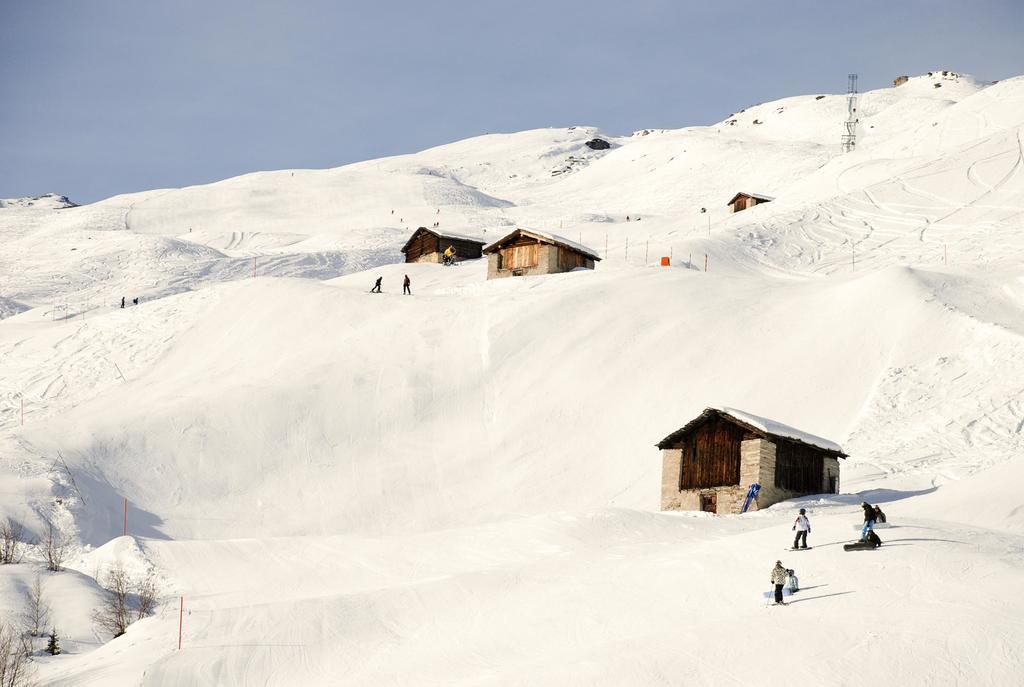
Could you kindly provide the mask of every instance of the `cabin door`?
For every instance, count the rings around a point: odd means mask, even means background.
[[[703,512],[717,513],[717,493],[702,493],[700,496],[700,510]]]

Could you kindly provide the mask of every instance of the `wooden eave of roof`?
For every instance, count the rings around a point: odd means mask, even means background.
[[[406,253],[413,242],[421,232],[433,235],[441,240],[458,241],[478,244],[482,246],[487,242],[461,236],[446,235],[426,227],[418,227],[403,246],[400,252]]]
[[[827,449],[812,443],[805,442],[796,438],[767,432],[742,421],[729,414],[713,408],[707,408],[701,414],[679,429],[667,436],[655,445],[662,450],[669,448],[689,432],[713,416],[721,417],[761,438],[769,438],[775,441],[784,441],[808,446],[820,452],[840,458],[847,458],[848,454]]]

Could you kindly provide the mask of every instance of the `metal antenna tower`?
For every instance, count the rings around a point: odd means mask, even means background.
[[[847,118],[844,124],[845,132],[842,137],[842,148],[844,153],[851,152],[856,146],[856,128],[858,120],[857,113],[857,95],[858,97],[857,85],[858,75],[852,72],[848,77],[847,107],[848,106]]]

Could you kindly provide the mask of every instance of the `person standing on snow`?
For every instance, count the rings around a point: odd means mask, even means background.
[[[411,281],[408,275],[405,274],[403,284],[403,295],[411,295]]]
[[[798,516],[795,521],[792,529],[797,532],[793,545],[794,550],[800,548],[807,549],[807,536],[811,530],[809,520],[806,516],[806,512],[804,508],[800,508]]]
[[[123,309],[125,308],[125,298],[123,295],[122,297],[120,306],[122,310]]]
[[[378,277],[375,282],[375,286],[371,289],[371,293],[381,293],[382,277]]]
[[[883,524],[887,522],[886,516],[879,506],[874,506],[875,516],[876,523]]]
[[[865,540],[868,532],[873,529],[876,518],[875,510],[871,505],[863,501],[861,505],[864,512],[864,524],[861,533],[861,541]]]
[[[775,565],[771,572],[771,582],[774,586],[774,596],[775,604],[786,604],[783,600],[783,591],[788,575],[788,571],[779,560]]]

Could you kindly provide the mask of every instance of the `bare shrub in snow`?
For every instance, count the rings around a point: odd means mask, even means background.
[[[93,613],[93,620],[99,628],[115,637],[124,634],[130,624],[151,614],[158,598],[158,589],[155,577],[151,574],[134,584],[122,566],[114,566],[99,581],[108,594],[104,605]]]
[[[53,571],[58,572],[63,569],[63,564],[70,552],[70,543],[63,535],[50,524],[47,534],[42,543],[44,556],[46,560],[47,569]]]
[[[127,574],[121,566],[115,566],[99,581],[101,586],[107,591],[107,597],[103,606],[94,612],[93,617],[94,622],[105,632],[117,637],[125,633],[131,621],[131,614],[128,606],[130,582]]]
[[[44,585],[41,575],[37,573],[29,585],[27,610],[25,615],[28,632],[33,636],[40,636],[48,622],[50,615],[50,607],[44,595]]]
[[[136,619],[140,620],[153,613],[158,597],[158,589],[154,575],[151,573],[142,580],[136,585],[136,596],[137,600],[136,611]]]
[[[25,542],[25,530],[22,524],[7,517],[0,525],[0,564],[14,564],[20,562],[23,554],[23,546]]]
[[[30,687],[36,683],[31,674],[29,655],[30,648],[26,651],[26,644],[21,633],[5,623],[0,622],[0,687]]]

